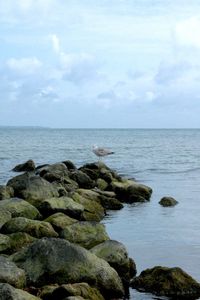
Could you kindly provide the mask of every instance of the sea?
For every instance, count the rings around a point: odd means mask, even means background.
[[[122,210],[116,211],[109,211],[103,221],[110,238],[122,242],[126,247],[130,256],[136,262],[138,274],[145,269],[160,265],[168,267],[180,267],[200,282],[200,129],[59,129],[27,127],[20,128],[14,127],[0,127],[0,184],[4,184],[12,177],[16,175],[10,170],[16,165],[32,158],[36,164],[54,163],[66,160],[71,160],[79,167],[86,163],[95,162],[97,159],[91,150],[94,144],[108,148],[116,153],[104,159],[105,163],[125,177],[134,179],[139,182],[149,186],[154,190],[150,201],[145,203],[126,204]],[[172,196],[180,203],[174,207],[164,208],[158,203],[163,196]],[[136,300],[159,299],[150,294],[140,293],[135,290],[130,289],[130,299]]]

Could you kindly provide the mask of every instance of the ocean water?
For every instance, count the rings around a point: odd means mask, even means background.
[[[79,166],[85,163],[97,160],[91,150],[92,145],[96,144],[102,146],[108,147],[116,153],[104,159],[106,164],[128,178],[132,178],[153,188],[153,194],[150,202],[127,205],[121,211],[109,211],[103,222],[106,226],[110,238],[120,241],[126,245],[130,256],[135,260],[137,266],[138,274],[144,269],[158,265],[171,267],[178,266],[182,268],[200,282],[200,157],[199,153],[200,147],[200,129],[170,129],[166,130],[122,129],[55,129],[31,128],[0,128],[0,184],[5,184],[9,178],[15,175],[11,170],[15,165],[31,158],[38,164],[51,163],[69,159]],[[161,207],[158,203],[162,196],[171,196],[180,202],[176,207],[168,208]],[[151,294],[142,294],[131,289],[131,299],[155,299]]]

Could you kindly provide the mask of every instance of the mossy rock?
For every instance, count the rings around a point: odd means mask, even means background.
[[[14,197],[14,192],[13,188],[8,186],[2,185],[0,185],[0,200],[3,200],[8,199],[12,197]]]
[[[67,227],[61,232],[60,236],[65,239],[73,243],[78,244],[83,247],[87,249],[89,249],[109,239],[109,238],[106,232],[105,227],[104,225],[97,222],[94,222],[82,221],[73,224]]]
[[[58,212],[62,212],[69,216],[73,218],[80,219],[82,219],[82,216],[84,209],[83,205],[80,204],[74,201],[72,198],[63,196],[65,197],[55,198],[51,198],[47,199],[40,204],[39,209],[43,215],[48,217],[49,216],[53,214]]]
[[[96,288],[92,287],[87,283],[75,283],[73,284],[64,284],[54,290],[51,297],[52,300],[60,299],[64,299],[67,297],[73,296],[78,297],[76,296],[83,297],[83,299],[92,300],[104,300],[104,298],[101,294]]]
[[[174,206],[178,204],[178,201],[176,200],[172,197],[164,197],[160,200],[159,204],[165,207],[170,207]]]
[[[68,216],[63,213],[55,213],[44,220],[45,222],[49,222],[57,232],[59,232],[63,230],[64,228],[77,222],[79,221],[76,219],[74,219]]]
[[[7,253],[11,248],[11,244],[10,239],[7,235],[1,234],[0,235],[0,253]]]
[[[32,205],[26,201],[18,198],[13,198],[9,199],[0,201],[0,209],[2,208],[6,210],[11,213],[11,215],[13,218],[18,217],[24,217],[30,219],[41,219],[41,215],[37,208],[36,208]]]
[[[69,174],[69,176],[70,178],[76,182],[77,182],[80,188],[87,188],[89,189],[94,187],[95,186],[94,182],[88,175],[83,172],[79,170],[75,170],[73,171]]]
[[[16,218],[14,218],[5,223],[1,229],[1,232],[7,234],[15,233],[20,232],[24,232],[29,234],[34,237],[38,238],[45,237],[57,237],[58,235],[55,231],[50,223],[42,221],[31,220],[26,218],[20,217]]]
[[[108,188],[108,183],[103,179],[102,178],[98,178],[96,182],[97,187],[101,190],[106,190],[107,186]]]
[[[8,221],[12,218],[12,216],[10,212],[3,208],[0,208],[0,230],[2,226]]]
[[[21,269],[16,266],[14,262],[10,261],[9,259],[2,256],[0,256],[0,282],[3,283],[7,283],[12,285],[18,288],[23,288],[26,284],[26,279],[24,270]]]
[[[172,297],[178,297],[178,299],[182,297],[187,297],[190,299],[197,299],[200,295],[200,284],[198,283],[190,276],[180,268],[176,267],[177,268],[170,268],[158,266],[144,271],[137,277],[133,280],[131,285],[135,288],[142,291],[150,292],[157,295]]]
[[[106,296],[108,299],[113,298],[118,298],[123,297],[124,292],[121,280],[115,270],[109,266],[107,262],[99,258],[85,249],[60,238],[43,238],[36,241],[25,249],[22,250],[12,256],[12,260],[21,268],[25,270],[27,278],[27,282],[29,286],[41,287],[45,285],[54,284],[60,284],[80,282],[85,282],[98,288],[102,294]]]
[[[16,165],[12,170],[12,171],[17,172],[27,172],[34,171],[35,169],[35,164],[33,160],[29,160],[24,163]]]
[[[9,284],[5,283],[0,283],[0,299],[5,300],[41,300],[41,299],[32,295],[27,292],[20,289],[17,289],[13,287]]]
[[[58,288],[60,286],[57,284],[52,284],[50,285],[46,285],[42,287],[39,289],[38,290],[38,296],[44,300],[53,300],[52,294],[54,290]],[[57,300],[59,298],[55,299]]]
[[[8,236],[10,240],[10,244],[11,246],[8,252],[11,254],[16,252],[29,245],[35,241],[37,239],[32,236],[24,232],[16,232],[18,233],[13,233],[6,236]]]
[[[103,207],[97,202],[93,200],[86,198],[82,196],[78,193],[73,193],[72,196],[71,196],[74,201],[84,206],[84,210],[82,215],[84,220],[89,221],[101,221],[105,215],[105,212]]]

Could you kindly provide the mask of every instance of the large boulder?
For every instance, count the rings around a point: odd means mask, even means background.
[[[2,185],[0,185],[0,200],[8,199],[14,196],[14,192],[13,188],[8,186]]]
[[[13,218],[16,217],[23,217],[31,219],[41,219],[41,215],[39,211],[32,205],[26,201],[22,199],[16,198],[13,198],[9,199],[0,201],[0,210],[3,209],[10,213]]]
[[[106,298],[122,297],[124,294],[122,283],[116,271],[112,268],[111,268],[107,262],[99,258],[85,249],[62,239],[44,238],[35,242],[27,248],[19,252],[12,257],[13,260],[19,267],[24,269],[26,273],[28,284],[38,287],[45,286],[43,285],[56,283],[61,284],[81,282],[86,282],[98,288],[103,295],[106,295]]]
[[[12,171],[17,172],[25,172],[34,171],[35,169],[35,164],[33,160],[29,160],[24,163],[16,165],[12,170]]]
[[[86,174],[83,172],[79,170],[75,170],[70,173],[69,177],[76,182],[77,182],[80,188],[87,188],[89,189],[94,187],[95,185],[94,181]]]
[[[49,222],[58,233],[64,229],[64,228],[77,222],[78,222],[78,220],[70,217],[66,215],[63,213],[55,213],[44,220],[45,222]]]
[[[178,204],[178,201],[176,200],[172,197],[166,197],[168,196],[161,198],[160,202],[158,203],[164,207],[170,207],[174,206]]]
[[[108,240],[90,249],[90,251],[99,257],[105,260],[117,271],[120,276],[126,278],[127,280],[131,278],[130,266],[130,262],[126,248],[123,244],[117,241],[113,240]]]
[[[71,198],[69,197],[67,197],[63,196],[65,197],[55,198],[57,197],[47,199],[40,204],[39,209],[44,216],[49,216],[53,214],[58,212],[62,212],[69,216],[73,218],[80,219],[82,219],[82,216],[84,209],[83,205],[76,202]]]
[[[24,232],[18,232],[14,233],[11,234],[7,235],[6,235],[9,239],[10,248],[5,252],[11,254],[12,254],[18,251],[34,242],[37,239],[32,236]]]
[[[73,162],[69,160],[66,160],[61,163],[65,164],[68,170],[76,170],[77,169]]]
[[[10,250],[11,246],[10,239],[7,235],[0,234],[0,253],[6,253]]]
[[[29,234],[34,237],[38,238],[45,237],[57,237],[58,235],[55,231],[50,223],[42,221],[31,220],[26,218],[20,217],[17,218],[13,218],[6,223],[5,223],[1,229],[2,234],[3,233],[8,234],[19,232],[24,232]]]
[[[74,296],[79,296],[84,298],[82,299],[93,300],[104,300],[104,298],[101,294],[96,288],[92,287],[87,283],[75,283],[73,284],[64,284],[54,289],[51,295],[51,300],[58,300],[56,299],[63,300],[67,298],[65,297]]]
[[[75,192],[77,193],[73,193],[72,196],[71,196],[74,201],[82,205],[83,205],[84,209],[83,214],[83,219],[87,221],[98,221],[102,220],[105,215],[105,211],[101,204],[100,205],[97,201],[86,198],[82,196],[79,193]]]
[[[178,299],[182,297],[189,297],[189,299],[197,299],[200,295],[200,284],[198,283],[190,276],[180,268],[170,268],[157,266],[153,268],[143,271],[138,277],[134,278],[131,285],[138,290],[143,291],[150,292],[154,294],[159,295],[171,297],[178,297]]]
[[[9,259],[2,256],[0,256],[0,282],[3,283],[8,283],[18,288],[22,288],[24,287],[26,283],[25,271],[17,267],[15,263],[9,260]]]
[[[118,200],[119,198],[122,202],[131,203],[138,202],[142,202],[149,201],[152,193],[152,189],[149,187],[145,185],[137,183],[137,182],[130,180],[125,180],[123,181],[113,181],[110,186],[110,188],[116,193]]]
[[[25,173],[14,177],[8,181],[7,186],[11,186],[14,190],[15,196],[26,200],[35,206],[43,200],[47,198],[53,197],[57,197],[60,195],[59,194],[56,188],[51,184],[47,181],[42,178],[31,173]]]
[[[89,249],[109,239],[109,238],[106,232],[105,227],[104,225],[97,222],[93,222],[83,221],[82,222],[78,222],[66,227],[61,233],[61,237],[73,243],[74,243],[78,244],[87,249]]]
[[[41,300],[41,299],[32,295],[27,292],[20,289],[17,289],[13,287],[9,284],[5,283],[0,283],[0,299],[3,300]]]
[[[12,216],[10,212],[3,208],[0,208],[0,230],[2,226],[8,221],[12,218]]]

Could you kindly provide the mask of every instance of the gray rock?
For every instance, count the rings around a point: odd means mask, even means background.
[[[118,298],[124,295],[123,287],[120,279],[116,271],[112,268],[111,268],[107,262],[99,258],[85,249],[62,239],[44,238],[35,242],[30,246],[24,250],[19,252],[12,257],[13,261],[21,268],[25,270],[29,286],[30,285],[40,287],[49,284],[57,283],[58,284],[80,282],[85,282],[97,287],[103,295],[106,295],[106,298]]]
[[[72,171],[70,175],[69,175],[71,179],[78,183],[79,187],[82,188],[87,188],[89,189],[94,187],[95,185],[94,181],[86,174],[83,172],[79,170],[76,170]]]
[[[71,160],[67,160],[62,162],[64,164],[65,164],[68,170],[76,170],[77,169],[73,162],[69,161]]]
[[[13,188],[8,186],[2,185],[0,185],[0,200],[8,199],[14,196],[14,192]]]
[[[81,222],[77,222],[71,225],[66,227],[60,234],[60,236],[73,243],[74,243],[78,244],[87,249],[89,249],[109,239],[109,238],[106,232],[105,227],[104,225],[97,222],[90,222],[85,221]]]
[[[12,218],[12,216],[10,212],[3,208],[0,208],[0,230],[2,226],[8,221]]]
[[[27,292],[20,289],[17,289],[6,283],[0,283],[0,299],[3,300],[41,300],[41,299],[32,295]]]
[[[0,282],[3,283],[7,283],[12,285],[18,288],[22,288],[24,287],[26,283],[26,279],[24,270],[21,269],[16,266],[14,262],[10,261],[9,259],[2,256],[0,256]]]
[[[11,246],[10,239],[7,235],[0,234],[0,253],[6,253],[10,250]]]
[[[18,165],[14,167],[12,171],[17,172],[25,172],[34,171],[35,169],[35,164],[33,160],[30,160],[26,161],[26,162],[22,164],[18,164]]]
[[[164,197],[160,200],[159,204],[165,207],[169,207],[174,206],[178,204],[178,201],[176,200],[172,197]]]

